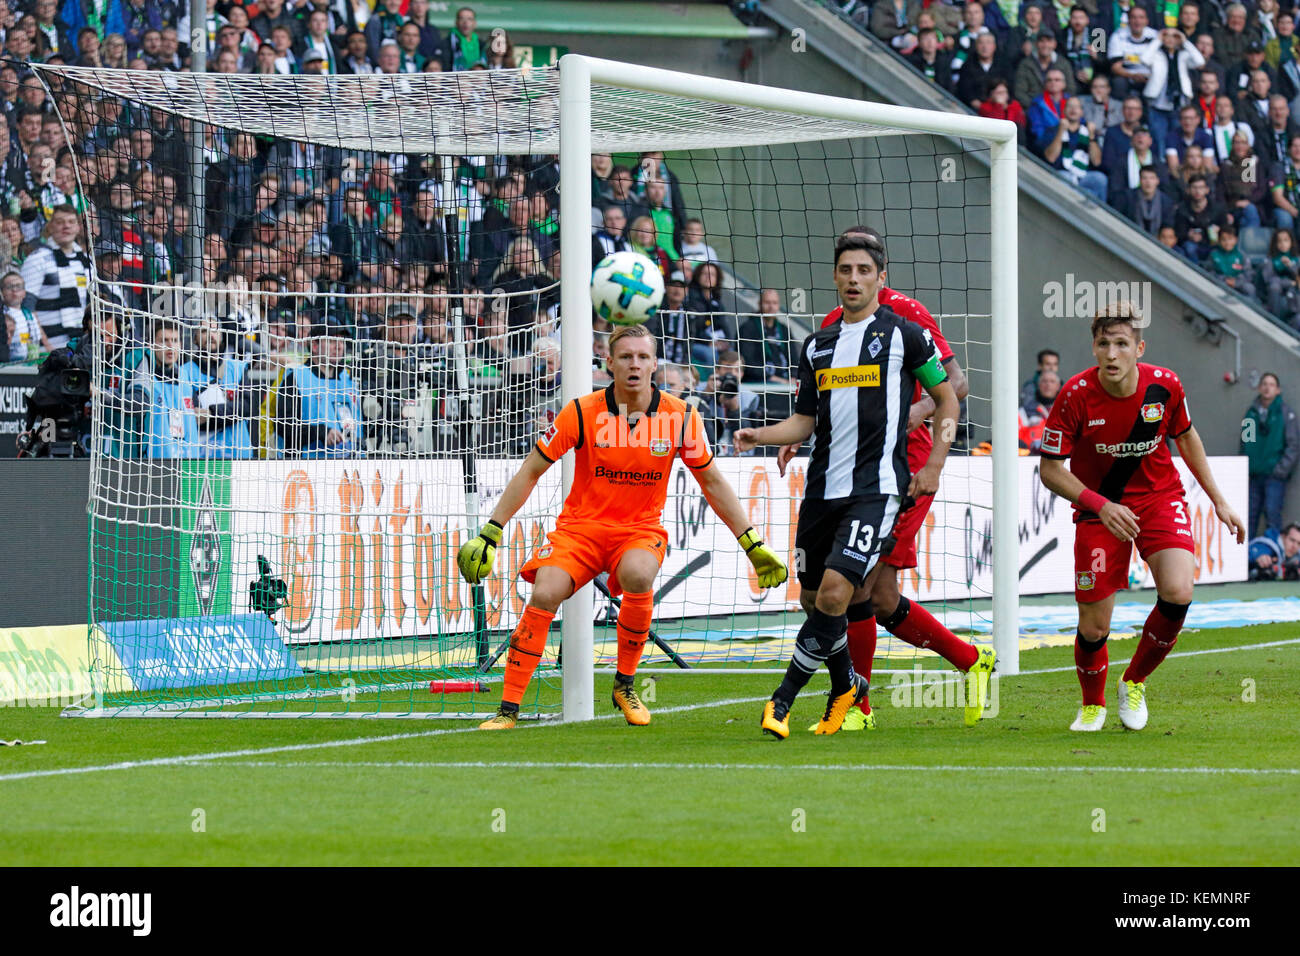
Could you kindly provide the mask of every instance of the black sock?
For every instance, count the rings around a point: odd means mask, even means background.
[[[830,616],[814,608],[798,634],[795,650],[783,680],[772,698],[790,707],[799,692],[823,662],[827,662],[833,652],[837,655],[832,675],[832,692],[842,693],[853,685],[852,667],[847,648],[846,629],[847,623],[844,615]]]
[[[616,684],[621,684],[630,685],[634,682],[634,677],[625,675],[616,670],[615,678],[614,679]]]

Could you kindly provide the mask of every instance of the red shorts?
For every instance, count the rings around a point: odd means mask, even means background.
[[[918,566],[916,538],[934,499],[934,495],[925,495],[915,499],[913,504],[897,516],[891,536],[894,540],[894,545],[888,554],[883,557],[882,562],[896,569],[910,569]]]
[[[520,570],[520,576],[529,583],[534,583],[537,571],[542,567],[560,567],[572,578],[576,592],[602,572],[609,572],[608,587],[615,596],[622,592],[615,572],[624,552],[634,548],[641,548],[657,555],[661,565],[666,552],[667,535],[664,529],[646,527],[615,529],[606,525],[576,520],[548,533],[546,542]]]
[[[1077,522],[1075,536],[1075,595],[1077,603],[1090,603],[1102,600],[1122,589],[1127,589],[1133,542],[1121,541],[1108,531],[1097,517]],[[1161,550],[1177,548],[1195,552],[1186,501],[1181,495],[1120,502],[1134,511],[1139,525],[1139,533],[1136,540],[1139,554],[1143,559]]]

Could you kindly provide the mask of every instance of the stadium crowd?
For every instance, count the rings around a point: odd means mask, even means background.
[[[450,363],[456,331],[449,323],[450,301],[463,303],[475,418],[501,426],[483,445],[512,454],[527,449],[557,410],[559,396],[558,269],[558,158],[551,156],[460,156],[449,170],[434,156],[349,151],[203,127],[203,169],[192,166],[190,122],[33,68],[41,63],[184,72],[190,59],[188,5],[171,0],[0,0],[0,226],[0,286],[6,306],[0,361],[37,363],[47,352],[80,340],[92,264],[118,309],[92,331],[118,374],[95,384],[112,428],[109,453],[145,457],[292,455],[327,457],[450,449],[458,442]],[[680,394],[697,393],[714,437],[723,447],[734,430],[787,414],[794,353],[778,292],[763,289],[760,314],[740,314],[702,220],[687,211],[680,182],[659,152],[646,152],[632,161],[592,157],[593,255],[633,248],[661,265],[668,293],[654,330],[661,340],[661,383]],[[515,47],[503,29],[481,30],[472,7],[462,7],[447,34],[432,25],[425,0],[260,0],[207,0],[208,69],[215,73],[369,75],[495,70],[516,66]],[[194,192],[201,175],[205,199],[200,262],[188,246]],[[459,215],[458,261],[450,265],[444,215]],[[606,348],[609,327],[595,317],[595,363]]]
[[[1300,206],[1300,56],[1294,0],[1079,0],[972,0],[953,3],[946,0],[826,0],[895,49],[927,77],[984,116],[1011,120],[1020,125],[1023,143],[1078,189],[1121,212],[1155,239],[1300,331],[1300,254],[1295,245]]]

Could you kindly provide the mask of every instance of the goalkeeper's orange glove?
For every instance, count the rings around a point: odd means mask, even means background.
[[[778,555],[764,544],[752,527],[737,538],[757,573],[759,586],[763,588],[775,587],[788,579],[788,568]]]
[[[500,543],[503,527],[490,519],[482,528],[476,537],[462,545],[458,552],[457,559],[458,568],[466,581],[472,585],[480,583],[491,571],[494,561],[496,548]]]

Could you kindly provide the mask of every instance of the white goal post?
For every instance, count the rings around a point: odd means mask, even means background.
[[[742,123],[760,120],[749,137],[737,136],[733,127],[701,145],[772,144],[812,139],[913,132],[984,141],[990,149],[992,352],[991,434],[994,505],[992,520],[993,585],[992,602],[993,641],[1002,675],[1018,674],[1018,459],[1017,129],[1014,123],[955,113],[920,110],[769,87],[570,54],[560,58],[560,214],[562,247],[561,300],[563,315],[584,315],[589,308],[588,284],[592,269],[590,237],[589,162],[591,152],[663,147],[661,133],[637,138],[635,128],[613,127],[593,110],[593,86],[602,85],[680,99],[683,104],[719,104],[718,119]],[[592,353],[592,328],[587,322],[563,322],[562,347],[566,360],[562,388],[565,403],[592,390],[591,366],[581,359]],[[561,625],[566,659],[591,661],[594,653],[594,604],[591,584],[570,597]],[[565,667],[563,675],[563,720],[590,720],[594,715],[594,668]],[[567,495],[573,476],[573,462],[568,456],[563,460],[563,493]]]

